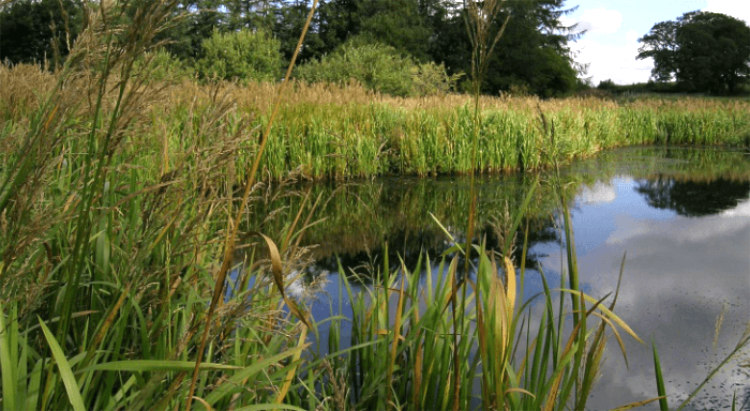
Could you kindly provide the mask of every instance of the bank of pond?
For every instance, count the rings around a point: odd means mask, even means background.
[[[252,185],[245,185],[269,114],[274,84],[150,84],[135,74],[124,82],[108,71],[72,70],[51,74],[30,66],[0,67],[0,290],[0,363],[3,409],[165,409],[188,405],[217,409],[472,408],[551,409],[617,406],[640,401],[662,408],[687,403],[709,408],[728,406],[733,392],[740,409],[748,404],[747,376],[738,355],[746,355],[747,267],[750,102],[706,98],[618,100],[587,99],[541,100],[531,97],[483,97],[478,129],[468,96],[450,95],[419,99],[399,99],[371,94],[358,87],[296,84],[283,102]],[[467,250],[464,230],[476,197],[476,232]],[[727,359],[726,363],[707,389],[698,380]],[[468,172],[480,173],[472,197]],[[472,140],[477,136],[477,159],[472,159]]]

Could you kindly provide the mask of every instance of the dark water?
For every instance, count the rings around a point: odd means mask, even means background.
[[[626,337],[629,366],[627,369],[614,339],[610,340],[603,369],[589,406],[593,409],[606,409],[657,396],[650,342],[654,341],[659,350],[671,406],[677,405],[735,345],[750,321],[750,155],[742,152],[683,149],[627,149],[604,153],[590,160],[578,161],[561,171],[562,191],[570,203],[583,290],[597,298],[615,289],[623,253],[627,252],[625,272],[616,311],[648,344],[644,346]],[[310,253],[316,262],[309,269],[311,279],[328,272],[327,280],[312,307],[314,317],[321,320],[340,307],[346,314],[346,300],[339,300],[336,255],[344,267],[366,274],[387,259],[395,269],[401,257],[409,268],[425,250],[435,257],[450,245],[430,214],[434,214],[457,239],[463,239],[470,199],[468,178],[415,179],[378,179],[343,187],[317,186],[307,189],[327,199],[315,216],[326,219],[306,233],[304,244],[320,244]],[[528,267],[542,266],[551,284],[559,281],[563,255],[558,204],[550,185],[551,175],[525,176],[482,177],[478,184],[478,234],[492,249],[505,239],[508,216],[514,214],[533,181],[541,180],[528,211],[530,250],[526,263]],[[728,408],[735,391],[740,405],[750,409],[750,369],[737,366],[750,362],[750,352],[746,350],[712,380],[692,406],[697,409]],[[533,295],[542,285],[533,268],[526,274],[525,295]],[[715,327],[721,316],[721,328]]]

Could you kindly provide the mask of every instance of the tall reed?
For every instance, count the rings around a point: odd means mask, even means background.
[[[87,27],[74,46],[64,67],[51,76],[39,75],[43,98],[29,96],[16,106],[3,95],[0,140],[7,149],[0,159],[0,364],[3,408],[12,409],[161,409],[183,405],[190,398],[217,409],[275,402],[296,368],[304,342],[299,340],[300,327],[280,309],[283,299],[271,273],[278,273],[279,254],[268,263],[248,253],[248,269],[235,268],[229,276],[233,291],[220,295],[212,321],[205,319],[217,263],[228,232],[223,229],[243,200],[236,192],[236,177],[246,175],[239,165],[249,149],[247,136],[257,131],[249,114],[240,111],[219,87],[201,89],[202,95],[165,118],[163,102],[169,93],[160,85],[150,83],[152,64],[142,59],[175,10],[176,1],[132,1],[104,2],[87,10]],[[184,376],[197,368],[202,378],[193,385],[186,383]],[[25,67],[1,68],[0,76],[16,76]],[[203,350],[211,361],[190,361]],[[292,246],[280,251],[282,258],[297,252]],[[293,262],[285,261],[285,270],[293,269]],[[207,337],[198,335],[204,323]]]
[[[457,405],[461,409],[541,409],[584,408],[598,372],[606,342],[606,329],[610,329],[620,345],[623,332],[640,341],[636,335],[613,311],[617,296],[595,299],[566,281],[553,291],[541,273],[544,290],[540,295],[525,297],[518,285],[526,276],[525,258],[518,267],[511,259],[488,252],[484,244],[476,247],[477,270],[464,279],[469,285],[469,293],[456,292],[455,285],[460,275],[458,255],[466,255],[457,244],[441,260],[437,267],[432,266],[428,255],[409,270],[403,263],[394,273],[385,268],[376,272],[375,284],[358,294],[353,291],[350,281],[362,281],[354,271],[341,277],[352,308],[351,341],[341,341],[342,317],[333,311],[328,336],[328,348],[333,354],[317,363],[311,363],[310,373],[321,374],[315,367],[336,367],[326,374],[343,380],[347,390],[343,393],[335,391],[340,385],[321,382],[322,397],[341,397],[352,408],[384,409],[408,406],[417,409],[449,409]],[[569,295],[577,300],[579,312],[566,303]],[[456,379],[463,381],[457,394],[453,389]],[[454,306],[463,312],[462,316],[450,314]],[[591,330],[586,326],[596,318],[599,323]],[[456,351],[460,352],[458,368],[453,362]],[[574,315],[580,319],[575,324],[565,319]],[[571,247],[572,241],[569,237],[566,247]],[[460,340],[452,337],[460,333]]]

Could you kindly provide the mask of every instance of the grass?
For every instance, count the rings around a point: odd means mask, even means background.
[[[457,401],[459,409],[561,409],[568,405],[584,408],[598,370],[607,339],[605,329],[610,328],[621,345],[621,332],[639,339],[612,311],[616,300],[616,294],[607,306],[603,305],[606,297],[598,300],[584,294],[574,285],[562,284],[555,290],[550,289],[542,275],[545,286],[543,294],[525,298],[517,285],[518,280],[523,283],[526,273],[524,264],[516,268],[511,259],[487,252],[484,246],[478,247],[474,274],[466,281],[470,291],[464,294],[455,287],[460,281],[459,256],[463,252],[459,246],[454,246],[455,257],[444,256],[436,268],[427,255],[412,270],[403,265],[393,273],[386,269],[375,274],[375,283],[362,294],[353,293],[348,277],[342,277],[353,312],[350,341],[338,341],[343,318],[334,312],[329,334],[329,350],[334,351],[345,344],[351,347],[342,355],[326,361],[334,369],[331,374],[343,380],[346,392],[336,392],[336,384],[321,385],[323,398],[343,397],[353,408],[378,409],[407,407],[419,409],[448,409]],[[462,382],[457,400],[451,389],[457,378]],[[540,316],[530,306],[538,299],[544,308]],[[580,320],[573,323],[567,320],[572,315]],[[362,281],[357,273],[352,272],[352,278]],[[452,315],[457,308],[463,316]],[[567,305],[564,301],[575,301],[576,305]],[[453,334],[461,335],[461,339],[453,340]]]
[[[259,211],[273,201],[270,186],[290,178],[341,179],[390,174],[424,175],[537,169],[611,147],[636,144],[747,144],[747,102],[702,100],[619,103],[592,99],[541,101],[531,98],[482,98],[482,129],[476,135],[467,96],[400,99],[370,94],[355,85],[343,89],[322,85],[293,84],[294,93],[279,106],[275,85],[255,84],[242,88],[231,83],[153,82],[147,55],[177,4],[134,0],[102,5],[87,15],[87,26],[62,68],[51,74],[30,66],[0,67],[0,226],[0,364],[3,408],[47,409],[286,408],[394,407],[404,405],[441,408],[474,406],[554,409],[585,406],[606,340],[604,329],[629,331],[603,302],[582,294],[573,280],[539,296],[545,306],[541,319],[534,317],[513,283],[517,274],[523,283],[525,258],[517,269],[508,252],[522,214],[510,219],[501,256],[479,247],[476,275],[458,292],[458,258],[446,256],[433,283],[420,287],[421,264],[391,272],[387,261],[369,295],[351,295],[355,339],[348,350],[310,360],[306,333],[318,333],[300,305],[286,296],[287,274],[303,270],[307,252],[300,246],[321,197],[307,193],[298,209]],[[544,111],[557,136],[553,146],[537,119],[537,109]],[[341,319],[333,316],[329,346],[336,348]],[[472,140],[478,134],[477,159],[472,161]],[[280,107],[273,130],[274,107]]]
[[[621,102],[591,98],[577,98],[543,101],[530,97],[482,97],[482,117],[476,162],[472,162],[473,114],[470,96],[450,95],[439,97],[402,99],[372,94],[355,85],[343,88],[333,86],[296,84],[280,110],[259,170],[264,179],[281,180],[294,171],[307,178],[339,180],[392,174],[403,175],[467,174],[473,170],[482,173],[549,168],[553,158],[562,163],[610,148],[636,145],[747,146],[750,136],[750,107],[746,101],[708,98],[648,99]],[[218,99],[232,105],[232,111],[219,123],[229,135],[249,126],[253,138],[244,138],[236,159],[236,184],[245,180],[243,174],[257,149],[261,127],[268,121],[273,85],[253,84],[241,87],[228,83],[202,85],[186,80],[178,84],[162,84],[160,104],[142,108],[154,122],[138,124],[140,159],[148,155],[160,160],[166,155],[170,162],[179,162],[186,144],[201,136],[190,116],[210,110]],[[0,105],[0,115],[6,130],[23,130],[35,97],[51,80],[26,66],[0,69],[2,84],[13,84],[0,101],[20,101],[16,104]],[[557,137],[552,148],[538,121],[538,109],[543,110]],[[36,90],[29,89],[27,84],[40,84]],[[553,156],[541,156],[544,149]]]

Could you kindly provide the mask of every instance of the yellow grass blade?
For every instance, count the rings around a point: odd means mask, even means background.
[[[505,256],[504,259],[504,265],[506,273],[507,298],[508,312],[512,317],[513,311],[514,313],[517,291],[515,272],[515,269],[513,264],[509,257]]]
[[[666,398],[665,396],[659,396],[661,397],[657,397],[649,399],[631,403],[615,408],[611,411],[625,411],[634,408],[636,408],[644,406],[656,401]]]
[[[630,327],[626,323],[610,310],[603,305],[599,305],[598,308],[601,312],[615,323],[626,332],[639,342],[643,344],[644,343]],[[587,301],[591,303],[595,303],[598,301],[592,297],[587,295],[580,291],[568,289],[563,288],[559,290],[576,295],[581,296]]]
[[[295,374],[300,363],[298,363],[288,371],[286,375],[284,384],[279,393],[276,399],[276,404],[281,404],[286,396],[290,388]],[[303,324],[299,339],[297,345],[298,349],[294,355],[293,354],[292,362],[296,362],[300,359],[302,351],[305,345],[306,338],[308,330],[307,326]]]

